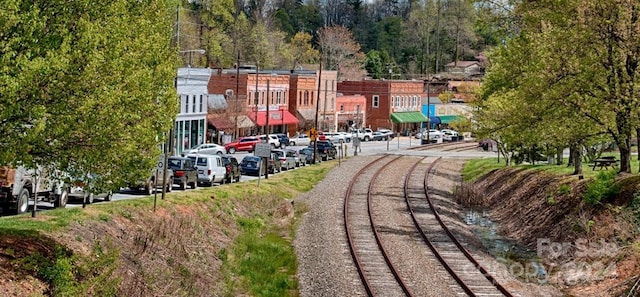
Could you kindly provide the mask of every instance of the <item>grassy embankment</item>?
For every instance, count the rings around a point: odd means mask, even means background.
[[[0,253],[13,259],[12,265],[21,273],[30,275],[45,282],[53,296],[112,296],[118,292],[122,293],[122,288],[118,287],[123,277],[114,273],[123,261],[123,254],[137,248],[136,244],[160,244],[169,234],[173,237],[197,232],[212,227],[231,240],[216,252],[216,256],[221,262],[216,278],[224,281],[213,285],[228,296],[244,295],[263,296],[297,296],[296,268],[297,264],[292,241],[296,218],[306,211],[305,206],[298,202],[294,207],[295,218],[287,220],[277,216],[278,207],[300,194],[311,190],[338,163],[331,161],[272,176],[268,180],[254,181],[188,191],[177,191],[167,194],[167,199],[161,200],[159,194],[155,213],[153,199],[147,196],[136,199],[116,201],[91,205],[86,208],[58,209],[38,213],[36,218],[25,215],[0,218]],[[101,225],[112,225],[116,222],[133,225],[133,230],[146,222],[155,220],[155,224],[183,214],[192,214],[188,220],[182,219],[184,230],[170,230],[166,227],[153,228],[139,236],[131,247],[116,241],[106,249],[104,241],[92,241],[91,235],[84,237],[79,233],[65,243],[63,235],[70,229],[76,232]],[[190,267],[185,264],[175,270],[170,277],[192,282],[197,270],[189,271]],[[85,253],[77,252],[67,244],[72,241],[72,245],[84,245]],[[146,287],[156,287],[166,280],[152,279],[155,283]],[[196,289],[188,288],[185,294],[197,294]],[[162,213],[169,214],[168,219],[160,217]],[[166,223],[171,228],[174,223]],[[119,226],[124,230],[128,226]],[[187,283],[187,286],[198,287]]]

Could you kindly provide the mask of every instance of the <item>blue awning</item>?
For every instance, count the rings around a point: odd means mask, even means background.
[[[442,123],[441,122],[440,118],[436,116],[431,116],[429,117],[430,123],[431,125],[438,124]]]

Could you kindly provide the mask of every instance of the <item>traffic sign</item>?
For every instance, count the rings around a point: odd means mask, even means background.
[[[265,157],[270,157],[271,151],[271,146],[270,144],[265,142],[266,143],[257,143],[255,146],[254,156]]]
[[[315,128],[311,128],[310,133],[309,131],[309,135],[310,141],[315,141],[317,137],[317,130]]]

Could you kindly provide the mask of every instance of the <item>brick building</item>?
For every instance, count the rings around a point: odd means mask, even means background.
[[[422,105],[422,98],[424,95],[424,81],[404,80],[365,80],[361,81],[344,81],[338,83],[338,92],[347,95],[363,95],[366,99],[366,103],[364,109],[364,120],[365,126],[374,130],[384,128],[393,130],[396,132],[401,132],[407,129],[412,130],[416,129],[420,124],[420,120],[427,121],[421,111]]]

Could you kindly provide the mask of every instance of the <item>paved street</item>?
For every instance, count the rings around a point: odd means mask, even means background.
[[[448,152],[436,150],[431,150],[427,151],[421,150],[406,150],[409,148],[420,146],[420,140],[410,137],[399,137],[389,141],[379,141],[361,142],[361,148],[357,155],[372,155],[388,153],[391,154],[417,155],[424,156],[443,156],[469,158],[496,157],[496,153],[475,150],[471,150],[462,152]],[[146,196],[145,194],[133,192],[127,189],[123,189],[118,193],[114,194],[112,200],[116,201],[121,200],[141,198]],[[347,156],[354,156],[354,151],[353,142],[343,144],[343,150]],[[38,202],[38,210],[45,210],[52,209],[53,205],[50,203]],[[82,207],[82,201],[68,201],[67,208]],[[253,154],[245,152],[238,152],[234,154],[240,163],[244,156]],[[243,175],[240,180],[240,182],[258,179],[254,176],[247,176]],[[100,199],[96,199],[93,203],[106,203]],[[176,186],[173,191],[179,191]],[[158,192],[158,199],[162,192]],[[294,147],[298,149],[303,147]],[[191,191],[190,188],[185,191]],[[337,154],[340,154],[340,149]]]

